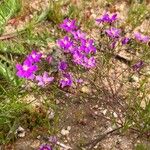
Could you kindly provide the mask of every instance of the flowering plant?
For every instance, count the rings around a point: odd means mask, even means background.
[[[57,71],[59,75],[60,78],[58,82],[56,81],[58,80],[54,77],[50,75],[49,71],[43,70],[40,66],[43,62],[47,61],[49,67],[55,60],[52,56],[46,56],[46,59],[43,59],[43,54],[34,50],[29,54],[27,56],[23,64],[17,64],[16,66],[17,72],[17,76],[21,78],[23,78],[37,82],[38,87],[39,86],[44,87],[48,85],[53,81],[58,83],[58,84],[61,88],[68,87],[72,86],[74,81],[75,81],[73,76],[71,72],[67,72],[70,71],[70,62],[76,66],[76,67],[79,66],[86,69],[90,69],[95,67],[96,65],[96,61],[94,56],[96,53],[96,48],[94,44],[94,40],[86,37],[86,33],[85,33],[78,29],[77,25],[75,20],[67,19],[66,19],[58,26],[63,30],[67,32],[67,33],[64,37],[57,40],[56,43],[58,47],[61,51],[61,55],[63,55],[63,58],[60,57],[58,61],[56,62],[57,66]],[[43,72],[41,76],[41,71]]]

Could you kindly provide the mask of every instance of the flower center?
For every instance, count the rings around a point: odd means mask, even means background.
[[[26,71],[30,68],[26,65],[23,65],[23,70]]]
[[[69,78],[64,78],[64,82],[65,80],[67,83],[68,79]]]
[[[116,34],[115,30],[111,30],[113,36],[114,35]]]
[[[86,47],[89,47],[90,45],[90,43],[86,43]]]
[[[35,54],[34,54],[32,54],[32,58],[34,58],[35,60],[36,56]]]
[[[43,78],[44,83],[47,84],[49,82],[48,78]]]
[[[69,26],[71,26],[71,22],[67,22],[67,26],[71,27]]]
[[[66,45],[67,44],[67,40],[64,40],[64,44]]]

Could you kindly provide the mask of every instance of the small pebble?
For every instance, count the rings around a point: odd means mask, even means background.
[[[71,130],[71,126],[68,126],[67,129],[69,132]]]
[[[19,126],[17,130],[16,131],[17,136],[21,138],[24,137],[25,137],[25,129],[20,126]]]
[[[64,136],[69,134],[69,131],[64,129],[62,129],[61,132],[62,136],[63,134]]]
[[[81,92],[89,94],[91,91],[89,87],[88,86],[84,86],[81,88]]]
[[[116,119],[118,116],[116,112],[114,112],[113,115]]]
[[[101,112],[105,115],[107,113],[107,109],[106,109]]]

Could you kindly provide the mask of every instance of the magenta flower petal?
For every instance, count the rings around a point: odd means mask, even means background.
[[[23,78],[29,79],[33,79],[34,78],[34,74],[38,69],[38,67],[37,66],[32,64],[27,58],[23,63],[23,65],[18,64],[16,65],[17,73],[16,73],[18,77]]]
[[[83,53],[82,55],[79,51],[75,51],[77,52],[74,52],[73,57],[73,62],[76,64],[82,64],[83,60],[83,56],[84,58]]]
[[[128,37],[125,37],[122,39],[122,43],[123,45],[127,44],[130,40]]]
[[[76,30],[78,31],[73,31],[71,32],[74,37],[75,40],[81,40],[86,38],[86,34],[81,31],[82,30]]]
[[[109,22],[109,15],[106,13],[102,15],[101,18],[97,19],[95,20],[100,23],[105,22]]]
[[[58,70],[61,71],[65,71],[68,67],[68,66],[67,62],[63,61],[59,62],[58,66]]]
[[[134,32],[135,39],[144,43],[146,43],[150,41],[150,37],[148,36],[146,36],[138,32],[136,32],[135,34]]]
[[[49,55],[50,56],[47,56],[46,60],[50,65],[51,61],[52,63],[53,57]]]
[[[94,45],[94,41],[91,39],[85,39],[87,40],[84,39],[82,40],[81,41],[81,46],[79,48],[83,50],[85,50],[83,51],[87,54],[93,53],[96,53],[96,47]]]
[[[36,76],[36,81],[38,81],[38,85],[44,87],[51,83],[54,79],[54,77],[49,77],[49,76],[47,72],[44,72],[43,75],[40,76]]]
[[[83,64],[85,68],[92,68],[96,66],[96,61],[94,57],[89,57],[91,58],[84,57],[84,63]]]
[[[117,20],[118,18],[117,19],[117,14],[115,13],[111,14],[105,13],[98,19],[96,19],[97,22],[102,23],[111,23]]]
[[[34,63],[39,62],[42,56],[42,54],[34,50],[31,52],[32,53],[28,55],[27,58],[31,63]]]
[[[65,54],[66,53],[70,52],[69,49],[72,45],[73,47],[73,41],[71,41],[71,39],[67,36],[64,37],[64,38],[57,40],[57,45],[64,50]]]
[[[40,150],[52,150],[51,146],[47,144],[43,145],[41,145],[39,149]]]
[[[63,76],[61,80],[60,79],[60,84],[62,88],[66,87],[67,86],[72,86],[73,80],[72,76],[70,75],[72,74],[67,73],[65,74],[63,74]]]
[[[144,62],[142,61],[140,61],[138,62],[132,66],[132,67],[134,71],[138,71],[144,66]]]
[[[77,29],[76,22],[75,20],[67,19],[65,19],[61,25],[60,23],[60,28],[68,32],[69,32],[73,31]]]
[[[120,37],[121,31],[120,29],[114,28],[112,26],[112,28],[105,30],[105,31],[109,37],[113,38],[117,38]]]
[[[114,49],[115,47],[117,42],[115,41],[114,40],[111,44],[111,48]]]
[[[18,64],[16,64],[16,68],[17,70],[21,70],[22,69],[22,65]]]

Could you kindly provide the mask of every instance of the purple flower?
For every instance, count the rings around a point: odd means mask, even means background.
[[[57,42],[57,44],[59,47],[64,49],[64,52],[68,53],[70,51],[68,50],[72,45],[73,47],[73,40],[72,42],[68,36],[66,36],[62,39],[59,39]]]
[[[118,18],[117,19],[117,14],[115,13],[111,15],[110,16],[110,23],[111,23],[117,20]]]
[[[73,58],[74,63],[78,64],[82,64],[84,56],[83,54],[82,54],[78,51],[76,51],[75,53],[74,51]]]
[[[45,144],[46,145],[41,145],[39,149],[40,150],[52,150],[52,149],[49,145]]]
[[[144,42],[142,43],[147,43],[150,39],[150,37],[148,36],[146,36],[138,32],[134,33],[135,38],[139,41]]]
[[[144,66],[144,62],[142,61],[140,61],[138,62],[132,66],[132,67],[134,71],[138,71]]]
[[[65,19],[61,25],[60,23],[60,28],[63,29],[68,32],[73,31],[77,29],[76,22],[75,20],[67,19]]]
[[[39,62],[42,56],[42,54],[38,52],[33,50],[31,53],[31,54],[28,55],[27,58],[30,62],[34,63]]]
[[[111,28],[106,30],[105,31],[109,37],[114,38],[118,38],[120,36],[121,30],[116,28],[112,28],[114,27]]]
[[[65,71],[68,67],[68,66],[67,62],[63,61],[59,62],[58,66],[58,70],[61,71]]]
[[[123,45],[127,44],[130,40],[128,37],[125,37],[122,39],[122,43]]]
[[[100,23],[105,22],[109,22],[109,15],[106,13],[102,15],[101,18],[97,19],[95,20]]]
[[[63,76],[61,80],[60,79],[60,84],[62,88],[63,88],[67,86],[72,86],[73,81],[72,76],[68,73],[64,74],[63,75]]]
[[[18,77],[23,78],[30,79],[34,79],[34,74],[38,69],[38,67],[37,66],[32,64],[27,58],[23,63],[23,65],[19,64],[16,65],[17,73],[16,73]]]
[[[84,61],[83,66],[87,68],[92,68],[96,66],[96,61],[94,57],[89,57],[91,58],[84,57]]]
[[[49,55],[50,56],[47,56],[46,60],[50,65],[51,61],[52,63],[53,57]]]
[[[82,30],[79,30],[71,32],[73,35],[75,40],[79,40],[84,39],[86,38],[86,34],[81,31]]]
[[[111,48],[114,49],[115,47],[117,42],[115,41],[114,40],[111,44]]]
[[[75,53],[78,49],[78,47],[74,45],[72,45],[68,48],[68,52],[72,53],[71,54]]]
[[[44,72],[42,76],[36,76],[36,80],[38,81],[38,85],[43,87],[47,85],[53,81],[54,79],[54,77],[49,77],[47,72]]]
[[[111,23],[117,20],[118,18],[117,19],[117,14],[115,13],[111,14],[105,13],[101,16],[101,18],[95,20],[100,23],[106,23],[104,22],[108,23]]]
[[[78,48],[82,51],[86,51],[84,52],[88,54],[94,52],[92,53],[96,53],[96,47],[94,45],[94,41],[91,39],[86,39],[88,40],[83,39],[82,41],[81,39],[81,46]]]

